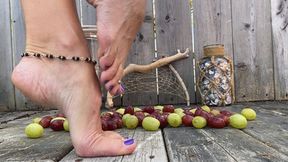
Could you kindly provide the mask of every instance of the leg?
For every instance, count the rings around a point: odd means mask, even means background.
[[[94,67],[90,64],[83,62],[62,61],[54,59],[50,60],[46,58],[30,58],[24,57],[15,68],[12,74],[12,81],[17,88],[26,96],[39,103],[52,105],[57,107],[63,111],[69,120],[71,137],[74,146],[77,154],[81,156],[101,156],[129,154],[133,152],[136,146],[135,144],[129,145],[125,145],[122,137],[116,133],[107,131],[103,132],[101,127],[100,118],[101,94],[98,81],[95,72]],[[26,27],[26,51],[42,52],[67,56],[78,56],[89,57],[90,55],[76,12],[75,2],[70,0],[44,0],[30,1],[22,0]]]
[[[120,86],[118,82],[122,77],[123,69],[123,65],[124,65],[129,51],[137,33],[143,21],[145,10],[145,6],[146,0],[88,0],[89,3],[97,7],[97,33],[99,46],[98,55],[100,62],[100,66],[103,71],[100,78],[101,82],[105,84],[105,88],[113,95],[119,92]]]

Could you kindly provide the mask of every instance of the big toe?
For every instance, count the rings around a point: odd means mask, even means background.
[[[136,148],[136,144],[134,140],[132,139],[121,139],[113,137],[111,137],[111,134],[107,136],[106,135],[108,134],[104,135],[103,135],[101,139],[95,140],[92,144],[91,142],[89,147],[87,147],[87,144],[84,149],[79,149],[75,148],[77,155],[82,157],[101,156],[116,156],[132,154]]]

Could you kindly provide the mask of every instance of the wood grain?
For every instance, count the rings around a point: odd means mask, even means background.
[[[12,50],[13,50],[11,54],[13,55],[13,67],[15,67],[19,62],[21,58],[21,52],[22,54],[25,50],[25,44],[26,40],[25,33],[25,24],[23,16],[23,14],[21,6],[21,1],[11,1],[11,20],[12,31],[11,36],[12,34]],[[38,107],[37,105],[32,102],[27,100],[23,94],[17,89],[15,87],[15,95],[16,105],[15,105],[17,110],[22,110],[37,109]]]
[[[1,143],[0,148],[0,161],[38,161],[40,160],[55,161],[59,160],[72,149],[72,144],[68,132],[55,132],[50,129],[46,129],[43,137],[36,139],[31,139],[27,138],[24,132],[25,126],[31,122],[32,118],[45,115],[55,115],[57,111],[52,111],[48,112],[40,112],[28,117],[15,120],[6,123],[7,127],[0,130],[0,139]]]
[[[240,130],[229,128],[225,129],[205,129],[203,133],[207,136],[211,138],[211,140],[215,141],[229,154],[237,161],[251,161],[255,162],[270,161],[285,161],[285,159],[288,159],[288,156],[285,155],[270,147],[258,140],[245,133]]]
[[[287,33],[288,29],[287,24],[288,26],[288,2],[284,0],[271,0],[271,10],[272,22],[273,44],[274,67],[275,87],[275,99],[278,100],[287,100],[288,98],[288,69],[287,71],[288,65],[287,66],[288,57],[288,47],[286,42],[288,42],[288,35]]]
[[[136,38],[133,44],[126,62],[127,65],[131,63],[136,64],[147,64],[152,63],[153,59],[155,58],[154,54],[155,54],[154,40],[153,17],[153,6],[152,0],[147,0],[146,7],[145,17],[144,21],[140,30],[137,34]],[[127,106],[128,105],[154,105],[158,103],[157,97],[156,84],[156,79],[155,79],[154,83],[150,78],[148,80],[152,83],[148,86],[155,87],[153,92],[143,92],[140,90],[136,92],[138,93],[125,94],[122,99],[123,105]],[[124,85],[125,83],[125,77],[124,79]],[[156,73],[155,75],[154,73],[155,77],[156,78]],[[145,82],[145,80],[142,81]],[[141,85],[141,83],[138,84]]]
[[[229,57],[233,60],[233,54],[232,27],[231,0],[213,0],[215,1],[207,0],[194,0],[193,3],[194,15],[193,13],[194,19],[194,31],[195,35],[194,37],[195,55],[196,63],[204,56],[203,51],[203,46],[211,44],[224,44],[225,51],[225,55]],[[197,88],[196,90],[197,102],[201,102],[201,98]],[[198,68],[196,64],[196,76],[198,76],[199,72]]]
[[[255,0],[243,0],[245,1],[232,0],[233,37],[234,58],[235,70],[235,78],[236,100],[241,101],[271,100],[274,99],[273,61],[272,48],[271,26],[270,1],[266,0],[259,1]]]
[[[80,0],[81,2],[81,24],[84,25],[96,25],[96,9],[85,0]]]
[[[11,110],[9,111],[15,110],[15,103],[14,88],[11,82],[11,75],[13,68],[12,45],[12,43],[10,23],[11,16],[10,18],[10,6],[9,1],[1,1],[0,4],[0,23],[1,21],[0,28],[1,33],[0,50],[0,107],[0,111],[2,111]]]
[[[288,120],[287,122],[288,113],[287,104],[285,105],[286,109],[284,108],[284,104],[282,105],[276,102],[272,103],[273,102],[269,102],[267,103],[257,103],[259,104],[251,103],[252,104],[247,103],[244,105],[238,104],[240,105],[230,107],[229,110],[233,109],[233,111],[237,112],[241,112],[241,109],[245,107],[249,107],[253,108],[256,112],[257,116],[256,120],[252,121],[249,121],[248,124],[247,128],[243,129],[244,132],[258,140],[280,152],[284,154],[288,155],[288,147],[287,149],[288,142],[287,137],[288,139]],[[279,109],[275,109],[280,107],[282,106],[283,107]]]
[[[132,162],[130,161],[139,162],[148,162],[146,161],[155,162],[164,162],[168,161],[167,154],[166,156],[165,144],[163,139],[161,130],[155,131],[147,131],[142,128],[137,128],[135,131],[133,138],[135,139],[137,143],[137,147],[135,152],[131,155],[123,157],[122,162]]]
[[[191,13],[188,0],[179,1],[171,0],[155,0],[155,14],[156,32],[157,52],[158,58],[174,54],[178,50],[176,49],[184,50],[188,48],[192,49],[192,38],[191,17]],[[193,56],[191,52],[190,57],[186,59],[178,61],[172,64],[178,72],[184,81],[190,96],[191,104],[195,102],[194,76],[193,71]],[[167,94],[161,94],[161,89],[159,89],[159,104],[167,104],[186,103],[185,99],[181,99]]]
[[[217,142],[210,137],[204,134],[202,130],[197,130],[193,128],[185,127],[181,127],[179,128],[166,128],[162,131],[164,131],[164,136],[166,144],[168,156],[169,156],[169,161],[174,162],[183,161],[209,161],[214,162],[218,161],[229,162],[236,161],[231,155],[227,153],[225,149],[218,145]]]

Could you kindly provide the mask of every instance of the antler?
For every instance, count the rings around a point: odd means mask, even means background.
[[[171,56],[162,58],[152,63],[146,65],[130,64],[124,69],[123,77],[130,73],[134,72],[147,73],[151,72],[152,70],[160,67],[171,63],[172,62],[182,59],[190,57],[189,56],[189,48],[188,48],[184,51],[186,52],[180,53],[182,52],[178,49],[176,54]],[[110,108],[113,107],[113,97],[108,91],[107,94],[107,98],[106,107]]]
[[[169,64],[174,61],[185,58],[189,57],[189,48],[187,48],[184,53],[181,53],[179,49],[177,51],[178,53],[174,55],[167,57],[162,58],[150,64],[144,65],[133,64],[129,64],[124,70],[123,77],[128,74],[133,72],[148,73],[152,71],[152,70],[165,65]]]

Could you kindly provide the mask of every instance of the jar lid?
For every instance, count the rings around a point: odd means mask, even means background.
[[[204,56],[224,56],[225,52],[224,49],[224,45],[222,44],[210,44],[212,45],[207,45],[203,47],[204,51]]]

